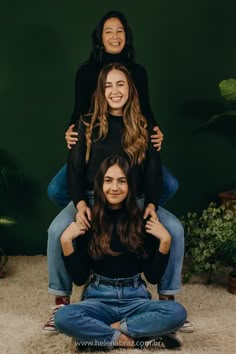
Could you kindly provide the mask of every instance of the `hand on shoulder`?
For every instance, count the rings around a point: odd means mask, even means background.
[[[165,254],[169,252],[169,250],[171,242],[171,236],[165,227],[161,224],[159,220],[151,217],[146,223],[145,225],[145,229],[147,233],[151,234],[160,240],[160,244],[159,249],[160,252]]]

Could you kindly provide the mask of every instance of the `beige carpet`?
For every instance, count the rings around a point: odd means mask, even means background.
[[[50,307],[53,303],[53,297],[47,294],[47,271],[46,256],[18,256],[10,258],[6,269],[7,273],[5,278],[0,280],[0,354],[67,354],[74,353],[71,349],[71,339],[62,335],[48,336],[41,332],[42,327],[50,313]],[[182,354],[203,353],[210,353],[232,354],[236,353],[236,296],[226,292],[224,280],[212,286],[205,286],[200,278],[200,283],[193,283],[183,286],[181,293],[177,296],[177,300],[184,304],[188,310],[189,317],[194,323],[196,328],[193,334],[182,334],[183,342]],[[111,353],[123,352],[137,354],[142,352],[138,350],[115,350]],[[73,302],[79,297],[81,289],[74,287]],[[158,353],[177,353],[174,351],[158,350]],[[152,293],[156,295],[155,287],[150,287]]]

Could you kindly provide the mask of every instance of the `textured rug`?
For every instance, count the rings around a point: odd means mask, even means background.
[[[71,339],[61,334],[55,335],[45,335],[42,331],[42,327],[48,318],[51,312],[50,308],[53,304],[53,297],[47,294],[47,264],[45,256],[19,256],[10,258],[6,268],[6,277],[0,280],[0,354],[69,354],[73,353]],[[190,320],[195,324],[195,331],[190,334],[182,334],[183,342],[182,354],[205,353],[213,354],[217,353],[226,354],[236,354],[236,296],[227,292],[224,277],[220,276],[212,286],[206,286],[201,279],[196,279],[189,284],[183,286],[177,300],[186,306]],[[73,293],[72,301],[75,302],[80,296],[82,289],[75,286]],[[139,354],[140,350],[121,349],[112,351],[113,354],[120,352]],[[150,286],[153,297],[156,298],[156,286]],[[155,350],[159,353],[175,353],[177,351]],[[141,352],[148,353],[147,349]]]

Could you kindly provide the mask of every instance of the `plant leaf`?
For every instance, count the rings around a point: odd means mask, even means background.
[[[9,217],[7,217],[3,216],[5,217],[0,217],[0,225],[4,225],[7,226],[12,225],[16,223],[15,220]]]
[[[235,79],[229,78],[231,79],[222,80],[219,84],[220,92],[222,96],[225,100],[232,101],[236,101],[236,79]]]

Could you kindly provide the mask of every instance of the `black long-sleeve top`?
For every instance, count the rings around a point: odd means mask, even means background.
[[[110,63],[118,62],[126,66],[132,76],[133,80],[138,92],[142,114],[145,116],[148,121],[152,122],[153,125],[156,125],[156,123],[150,104],[148,88],[148,79],[147,74],[145,68],[140,65],[136,63],[132,63],[128,62],[127,58],[123,53],[117,54],[113,54],[103,53],[103,63],[99,64],[92,61],[89,61],[80,66],[76,74],[75,83],[75,103],[73,112],[70,120],[69,125],[73,124],[80,119],[80,116],[85,114],[89,112],[92,97],[95,90],[97,86],[97,82],[99,73],[102,67]]]
[[[113,155],[121,155],[129,160],[124,151],[122,144],[122,138],[124,127],[123,117],[109,115],[108,120],[108,135],[103,139],[95,140],[98,136],[98,127],[93,129],[91,150],[88,164],[85,160],[86,152],[86,139],[85,132],[86,128],[83,122],[80,120],[78,129],[79,137],[78,141],[69,152],[67,169],[68,173],[68,186],[70,194],[75,206],[82,200],[87,200],[87,190],[93,190],[95,175],[102,161],[106,158]],[[157,208],[162,186],[162,173],[160,155],[155,149],[149,141],[146,153],[146,157],[142,164],[133,166],[132,169],[134,176],[136,191],[136,195],[140,196],[144,195],[145,199],[145,205],[152,202]],[[149,123],[149,132],[152,128]]]
[[[144,272],[146,278],[150,283],[155,284],[160,280],[166,268],[168,262],[169,254],[164,254],[158,251],[159,241],[157,238],[149,234],[145,233],[144,238],[144,249],[147,254],[147,258],[143,258],[139,257],[134,253],[127,249],[127,247],[121,243],[116,228],[117,222],[124,212],[124,209],[114,210],[109,209],[107,213],[112,221],[113,229],[110,246],[112,250],[121,254],[116,256],[104,255],[102,259],[96,260],[91,258],[88,251],[91,238],[91,234],[90,233],[80,236],[76,240],[76,249],[70,256],[63,256],[66,269],[72,280],[75,284],[79,286],[85,283],[89,276],[91,271],[102,276],[115,279],[116,278],[128,278],[140,273]]]

